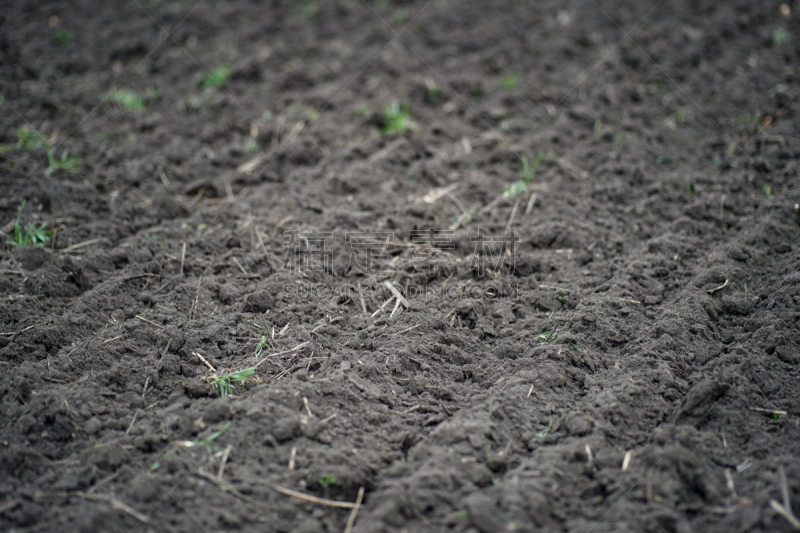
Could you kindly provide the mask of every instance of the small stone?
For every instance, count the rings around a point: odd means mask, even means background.
[[[150,474],[143,473],[135,477],[128,485],[127,494],[132,500],[140,502],[148,502],[153,501],[161,495],[162,488],[157,479]]]
[[[230,404],[230,400],[227,398],[219,398],[211,403],[204,411],[202,419],[207,423],[211,424],[227,420],[231,418],[233,414],[233,410]]]
[[[301,431],[301,425],[299,419],[292,417],[286,417],[276,422],[272,429],[272,434],[279,443],[292,439],[299,435]]]
[[[96,417],[91,417],[84,425],[84,431],[89,435],[94,435],[102,429],[103,425],[102,421]]]
[[[587,416],[581,413],[571,413],[567,418],[564,424],[565,429],[569,435],[578,436],[582,436],[591,433],[593,426],[592,420]]]
[[[474,493],[467,498],[465,502],[469,515],[473,523],[478,529],[484,533],[495,533],[507,530],[505,518],[492,499],[485,495],[480,493]]]

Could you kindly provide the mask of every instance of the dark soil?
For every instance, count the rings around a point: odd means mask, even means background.
[[[299,500],[282,488],[350,503],[365,489],[352,531],[717,531],[793,531],[791,523],[774,509],[787,499],[800,511],[800,83],[800,6],[770,1],[405,0],[36,2],[8,2],[0,16],[0,145],[13,146],[22,125],[42,132],[58,160],[64,150],[83,158],[75,173],[49,172],[44,144],[0,152],[0,230],[10,233],[23,199],[22,225],[47,223],[53,237],[44,247],[3,247],[0,253],[0,529],[7,531],[344,531],[351,510]],[[409,108],[412,129],[381,135],[381,109],[393,101]],[[219,376],[259,365],[253,376],[222,398],[201,355]],[[539,152],[543,159],[525,194],[502,199],[503,194]],[[139,93],[146,107],[134,111],[105,97],[113,88]],[[358,249],[356,232],[374,231],[372,250]],[[227,64],[230,76],[216,87],[205,76]],[[386,280],[408,297],[408,306],[393,302]],[[501,241],[513,231],[513,250]]]

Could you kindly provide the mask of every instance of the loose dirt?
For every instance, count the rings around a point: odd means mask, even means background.
[[[53,236],[44,247],[3,247],[0,253],[0,529],[8,531],[344,531],[353,516],[352,531],[560,531],[585,532],[794,531],[782,506],[800,510],[800,234],[798,69],[800,64],[800,6],[776,2],[654,1],[217,1],[29,2],[10,3],[0,17],[0,225],[9,234],[23,199],[22,225],[46,223]],[[75,173],[48,169],[45,142],[58,162],[64,151],[81,158]],[[381,113],[394,101],[407,129],[383,135]],[[224,398],[212,379],[257,367]],[[293,497],[286,489],[329,501],[354,502],[364,488],[359,509]],[[38,143],[17,145],[21,127],[40,131]],[[140,96],[121,104],[115,89]]]

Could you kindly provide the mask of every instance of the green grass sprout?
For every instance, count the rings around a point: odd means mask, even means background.
[[[144,98],[131,91],[120,89],[112,89],[104,96],[104,100],[114,103],[133,111],[141,111],[147,106]]]
[[[455,218],[455,224],[459,226],[467,224],[472,218],[477,208],[476,206],[473,206],[463,212],[456,217]]]
[[[46,152],[48,163],[46,174],[50,174],[56,170],[62,169],[68,172],[72,173],[76,172],[77,168],[81,161],[81,158],[70,154],[65,150],[59,159],[56,158],[49,143],[43,134],[39,130],[25,126],[21,126],[17,131],[17,142],[13,144],[0,146],[0,153],[12,150],[30,151],[43,148]]]
[[[207,73],[200,86],[204,89],[211,89],[220,87],[226,83],[231,72],[231,67],[228,65],[222,65]]]
[[[521,171],[521,175],[520,179],[511,184],[503,193],[503,198],[509,198],[527,192],[529,186],[541,162],[543,155],[540,151],[531,166],[525,154],[521,158],[523,167]]]
[[[752,124],[754,120],[754,115],[747,113],[743,113],[734,118],[734,125],[737,126],[748,125]]]
[[[207,96],[206,97],[202,97],[196,94],[191,93],[186,95],[185,100],[187,105],[192,109],[197,110],[203,108],[207,106],[211,100],[211,98]]]
[[[63,151],[60,159],[56,160],[48,146],[48,158],[49,166],[46,173],[49,174],[56,170],[61,169],[69,173],[75,173],[81,161],[80,157],[72,155],[66,150]]]
[[[400,132],[407,129],[412,129],[412,124],[410,120],[409,107],[407,104],[400,105],[398,102],[395,101],[383,107],[383,113],[379,116],[382,124],[381,131],[384,134],[392,134]]]
[[[765,185],[764,186],[764,191],[767,198],[771,198],[772,194],[772,186],[767,184]]]
[[[255,350],[255,356],[257,357],[261,354],[263,350],[267,345],[267,337],[263,335]]]
[[[319,479],[318,482],[321,487],[325,489],[336,483],[336,477],[332,474],[327,474]]]
[[[685,191],[688,196],[691,196],[693,192],[693,188],[691,180],[691,178],[687,177],[685,179]]]
[[[563,303],[567,302],[569,297],[568,294],[564,293],[558,293],[556,297],[559,302]]]
[[[226,431],[230,424],[229,422],[219,430],[201,439],[199,436],[191,441],[179,441],[175,442],[174,446],[165,452],[149,469],[150,472],[157,470],[165,459],[173,454],[178,447],[187,448],[193,448],[199,446],[205,449],[209,457],[209,462],[213,456],[221,450],[212,442]]]
[[[524,79],[523,75],[519,73],[516,73],[512,75],[508,75],[504,76],[501,80],[501,85],[504,89],[509,90],[514,90],[520,82]]]
[[[248,380],[255,372],[256,368],[249,368],[232,373],[224,374],[217,376],[212,376],[213,378],[211,385],[219,389],[221,397],[225,397],[228,395],[232,394],[233,382],[242,382]]]
[[[54,37],[60,42],[64,44],[68,44],[72,41],[73,37],[73,32],[69,30],[62,28],[57,28],[54,32]]]
[[[44,148],[46,144],[44,137],[38,130],[24,126],[22,126],[16,130],[17,142],[13,144],[0,146],[0,153],[2,153],[13,150],[29,151],[37,149]]]
[[[301,8],[300,12],[300,16],[305,19],[309,19],[314,17],[320,10],[320,5],[316,2],[312,1],[307,3]]]
[[[545,439],[548,435],[552,427],[553,422],[550,420],[547,427],[541,431],[538,435],[540,441],[544,441]]]
[[[557,337],[557,331],[547,331],[535,336],[534,338],[540,340],[542,343],[554,341]]]
[[[713,161],[716,166],[721,170],[729,168],[732,164],[732,160],[726,160],[722,159],[717,156],[714,156]]]
[[[397,9],[392,12],[391,18],[392,17],[393,22],[401,22],[405,21],[408,17],[409,16],[408,12],[404,9]]]
[[[37,228],[35,224],[31,223],[23,230],[20,224],[21,214],[26,204],[27,200],[23,200],[18,210],[18,215],[15,223],[13,236],[10,236],[0,231],[0,233],[7,238],[7,244],[17,248],[29,245],[32,246],[40,246],[47,242],[50,238],[49,232],[45,232],[44,229],[47,223],[46,222]]]
[[[789,39],[789,33],[785,28],[779,27],[772,31],[771,35],[773,44],[778,45],[786,43]]]
[[[667,84],[661,83],[656,82],[654,83],[650,83],[646,85],[646,90],[648,94],[654,94],[662,92],[667,92],[668,88]]]

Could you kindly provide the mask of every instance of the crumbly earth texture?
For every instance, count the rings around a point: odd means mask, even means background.
[[[22,202],[21,227],[46,223],[52,238],[43,247],[3,245],[0,256],[0,529],[7,531],[239,531],[316,532],[351,531],[794,532],[785,504],[800,515],[800,101],[800,5],[773,1],[485,0],[158,0],[49,2],[26,0],[6,4],[0,17],[0,229],[11,234]],[[286,489],[325,500],[361,503],[356,511],[293,496]],[[212,383],[233,375],[228,396]],[[407,299],[398,306],[386,281]]]

